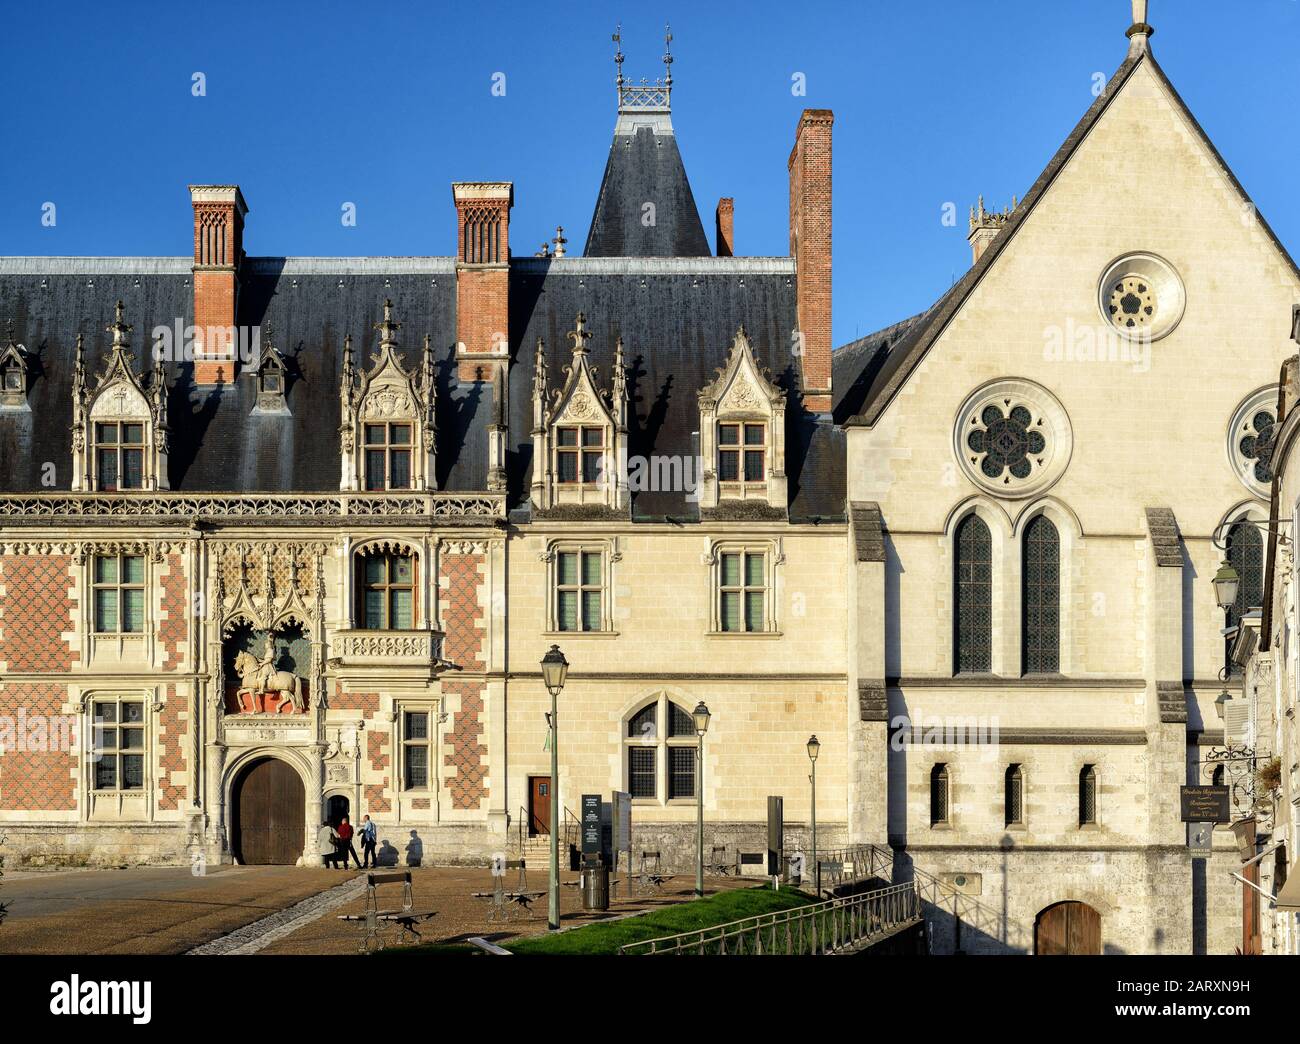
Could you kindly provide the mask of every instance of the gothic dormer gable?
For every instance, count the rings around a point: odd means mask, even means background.
[[[7,343],[0,351],[0,411],[10,411],[14,410],[31,411],[26,398],[30,383],[31,370],[26,349],[14,340],[12,324],[12,319],[9,324]]]
[[[715,379],[698,392],[703,473],[701,488],[701,508],[716,509],[725,501],[749,501],[781,511],[786,510],[785,423],[786,394],[756,360],[751,342],[742,326],[737,330],[725,364],[716,371]]]
[[[542,513],[557,508],[623,513],[629,505],[626,475],[627,403],[626,377],[621,338],[616,342],[609,390],[601,389],[599,368],[591,363],[587,347],[592,335],[587,329],[585,314],[577,314],[574,329],[568,335],[572,353],[571,363],[564,367],[564,383],[560,389],[549,390],[543,342],[538,341],[534,377],[534,458],[531,497],[534,509]]]
[[[73,385],[73,489],[87,491],[155,490],[168,488],[167,461],[168,451],[167,382],[160,354],[150,377],[136,373],[129,336],[134,326],[125,322],[123,302],[116,302],[114,321],[106,330],[113,336],[104,368],[92,381],[86,377],[83,339],[78,336]]]
[[[393,319],[392,301],[384,300],[384,318],[375,325],[381,337],[369,371],[359,375],[353,361],[350,337],[345,342],[341,392],[342,420],[341,430],[342,470],[341,489],[374,491],[435,488],[436,391],[431,341],[426,335],[420,371],[408,371],[398,350],[397,332],[402,325]]]
[[[260,344],[257,365],[249,374],[255,383],[255,393],[254,406],[250,413],[256,416],[291,416],[287,401],[288,365],[282,354],[274,346],[270,324],[266,322],[263,327],[264,336]]]

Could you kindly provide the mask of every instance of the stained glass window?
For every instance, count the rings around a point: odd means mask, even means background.
[[[1266,409],[1256,411],[1244,425],[1245,433],[1240,437],[1239,444],[1240,452],[1247,461],[1252,462],[1249,466],[1256,481],[1262,484],[1270,484],[1272,479],[1271,459],[1276,428],[1276,419],[1274,413]]]
[[[946,823],[949,819],[949,787],[950,779],[947,765],[941,763],[934,766],[930,775],[931,795],[930,820],[932,825]]]
[[[994,403],[984,407],[967,436],[967,446],[974,454],[985,454],[979,466],[983,474],[990,479],[1003,478],[1004,483],[1009,484],[1010,478],[1027,479],[1031,474],[1035,458],[1046,450],[1046,439],[1030,410],[1025,405],[1015,405],[1004,415],[1002,408]],[[1010,477],[1004,477],[1004,473],[1009,471]]]
[[[1231,526],[1227,534],[1227,559],[1241,578],[1236,601],[1227,614],[1226,625],[1231,628],[1238,625],[1245,614],[1252,609],[1261,607],[1263,598],[1263,540],[1259,528],[1248,522],[1240,521]],[[1225,663],[1233,674],[1239,674],[1241,669],[1231,659],[1232,637],[1225,640]]]
[[[1023,797],[1024,779],[1022,767],[1018,764],[1013,764],[1007,768],[1005,776],[1005,825],[1018,825],[1023,823]]]
[[[955,598],[955,668],[957,672],[991,672],[992,588],[992,563],[991,536],[987,525],[977,515],[970,515],[960,523],[956,537]]]
[[[1055,526],[1046,516],[1040,515],[1031,520],[1025,531],[1023,547],[1023,669],[1025,673],[1057,673],[1060,668],[1059,648],[1060,634],[1060,569],[1059,536]]]

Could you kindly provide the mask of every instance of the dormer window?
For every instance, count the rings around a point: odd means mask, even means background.
[[[572,344],[572,359],[563,388],[551,390],[544,346],[538,339],[533,384],[533,462],[530,496],[533,512],[576,509],[598,513],[626,513],[629,503],[627,464],[627,386],[621,338],[615,340],[608,391],[601,388],[587,348],[593,334],[587,331],[585,314],[576,315],[574,330],[567,335]]]
[[[13,338],[11,321],[8,343],[0,353],[0,409],[26,409],[27,377],[27,367],[25,351]]]
[[[787,507],[784,440],[785,393],[758,364],[743,328],[737,332],[725,365],[718,370],[716,379],[698,393],[700,409],[700,450],[705,468],[700,490],[701,509],[710,512],[734,510],[753,511],[752,507],[730,508],[726,502],[754,501],[762,512],[784,513]]]
[[[721,483],[735,483],[760,484],[766,482],[766,466],[767,446],[766,425],[762,423],[724,423],[719,426],[718,476]]]
[[[286,376],[286,365],[282,357],[272,344],[270,339],[269,324],[267,326],[265,343],[261,347],[261,359],[253,375],[256,388],[255,404],[252,413],[256,415],[289,415],[285,394],[287,385]]]
[[[576,426],[562,426],[556,430],[556,474],[559,482],[569,484],[575,483],[594,484],[600,481],[602,472],[602,459],[604,455],[604,427]]]
[[[345,338],[341,387],[341,490],[435,490],[436,388],[431,338],[426,336],[419,372],[408,372],[398,351],[396,332],[401,326],[393,318],[391,301],[384,300],[383,320],[375,325],[381,336],[373,367],[364,377],[356,371],[350,337]]]
[[[378,423],[366,423],[364,427],[365,449],[364,463],[365,471],[365,488],[369,491],[411,489],[412,426],[408,424]]]
[[[95,441],[95,489],[99,491],[112,491],[142,489],[144,481],[145,426],[140,423],[99,422],[94,425]]]

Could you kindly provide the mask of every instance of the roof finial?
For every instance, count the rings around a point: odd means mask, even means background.
[[[666,22],[665,31],[665,52],[663,59],[666,68],[665,85],[670,87],[672,82],[671,67],[673,60],[671,53],[671,43],[673,38],[670,26]]]
[[[621,50],[621,22],[616,25],[616,30],[612,37],[613,41],[616,45],[615,59],[617,71],[616,85],[621,88],[623,84],[622,66],[624,60],[624,56]]]
[[[555,249],[552,256],[560,259],[566,255],[565,245],[567,244],[567,239],[564,235],[563,226],[557,226],[556,235],[553,241],[555,245]]]
[[[116,301],[114,322],[107,329],[113,336],[112,347],[129,348],[129,342],[126,335],[133,330],[133,325],[124,323],[124,305],[120,299]]]
[[[1155,31],[1153,27],[1148,23],[1148,0],[1132,0],[1132,11],[1133,23],[1125,34],[1130,40],[1130,54],[1148,49],[1149,45],[1148,41]]]

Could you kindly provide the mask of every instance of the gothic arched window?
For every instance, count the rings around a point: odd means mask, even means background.
[[[930,776],[930,817],[931,825],[945,824],[949,822],[950,808],[950,777],[947,764],[941,762],[932,768]]]
[[[1012,764],[1007,769],[1005,775],[1005,825],[1022,825],[1024,821],[1024,776],[1022,766],[1018,764]]]
[[[1242,520],[1232,525],[1227,532],[1227,560],[1241,577],[1236,601],[1227,614],[1226,626],[1230,628],[1238,626],[1244,614],[1263,605],[1263,544],[1260,529],[1248,521]],[[1232,637],[1225,640],[1225,662],[1234,674],[1240,673],[1240,667],[1232,663],[1231,655]]]
[[[1081,769],[1079,777],[1079,826],[1097,824],[1097,779],[1095,766],[1088,764]]]
[[[954,584],[954,620],[955,668],[957,672],[989,672],[992,668],[992,544],[990,532],[985,522],[976,515],[970,515],[961,522],[956,533],[956,560]]]
[[[1023,543],[1023,673],[1057,673],[1060,668],[1060,542],[1056,526],[1046,517],[1038,514],[1026,527]]]

